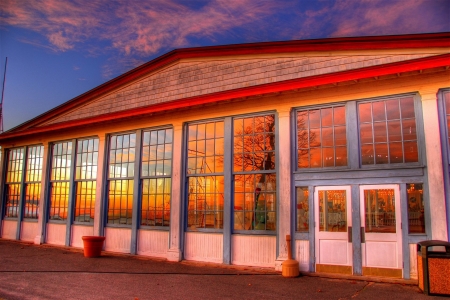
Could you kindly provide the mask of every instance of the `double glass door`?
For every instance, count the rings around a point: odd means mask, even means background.
[[[352,203],[350,186],[324,186],[315,188],[314,199],[316,224],[315,229],[315,246],[316,272],[327,272],[353,274],[353,266],[359,259],[361,262],[363,275],[376,275],[394,277],[402,277],[402,257],[400,203],[400,198],[398,185],[365,185],[360,187],[359,212],[353,212],[353,216],[359,213],[361,227],[357,228],[352,227]],[[361,234],[361,244],[353,245],[352,235],[355,230]],[[361,257],[353,257],[353,247],[361,247]]]

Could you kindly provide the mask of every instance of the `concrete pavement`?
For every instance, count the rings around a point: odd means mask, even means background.
[[[297,278],[283,278],[281,274],[270,269],[191,262],[172,263],[164,260],[103,252],[100,258],[84,258],[82,250],[78,249],[43,245],[37,245],[0,239],[0,299],[129,299],[134,300],[141,299],[390,299],[437,299],[441,297],[431,297],[422,294],[413,281],[391,280],[376,278],[349,277],[321,274],[304,274]]]

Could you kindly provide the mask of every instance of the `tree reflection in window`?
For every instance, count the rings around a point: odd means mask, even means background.
[[[234,230],[259,230],[272,231],[276,230],[276,197],[275,148],[275,115],[254,116],[234,119],[234,181]]]

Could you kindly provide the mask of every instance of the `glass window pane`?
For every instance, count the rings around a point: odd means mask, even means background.
[[[319,212],[319,231],[336,232],[347,232],[347,196],[345,190],[318,190]]]
[[[345,147],[337,147],[335,148],[336,154],[336,160],[335,158],[336,163],[335,166],[338,167],[347,166],[347,148]]]
[[[361,159],[362,165],[367,165],[374,164],[374,149],[373,144],[366,144],[361,146]]]
[[[346,120],[345,107],[343,106],[339,107],[334,107],[334,119],[333,121],[334,125],[346,125]]]
[[[385,110],[385,106],[384,101],[379,101],[381,102],[373,102],[372,106],[373,114],[373,120],[374,122],[378,121],[382,121],[386,120]]]
[[[320,128],[320,110],[310,110],[309,113],[309,127],[312,128]]]
[[[415,141],[413,142],[404,142],[404,150],[405,162],[418,162],[418,153],[417,142]]]
[[[372,104],[370,103],[363,103],[358,105],[359,117],[359,119],[361,123],[372,122]]]
[[[423,202],[423,184],[413,183],[409,183],[411,184],[407,184],[408,204],[408,226],[410,234],[418,234],[425,233],[424,203]]]
[[[379,123],[378,122],[373,124],[374,134],[374,139],[375,143],[383,143],[387,142],[387,140],[386,123],[383,123],[385,122]]]
[[[296,208],[296,231],[299,232],[308,232],[309,230],[309,194],[308,187],[297,187],[296,190],[297,195]]]
[[[384,164],[388,163],[388,149],[387,144],[375,144],[375,163],[378,164]]]
[[[333,125],[332,114],[332,108],[324,108],[326,109],[321,109],[321,126],[324,127],[328,127]]]
[[[401,111],[401,115],[402,119],[409,118],[415,118],[414,101],[415,100],[411,97],[406,98],[400,99]]]
[[[397,142],[395,143],[390,143],[389,145],[390,163],[403,163],[403,147],[401,142]]]
[[[364,200],[365,222],[365,232],[392,233],[396,232],[395,198],[393,189],[372,189],[364,191]]]
[[[386,107],[387,119],[390,120],[396,120],[400,119],[400,117],[399,102],[396,100],[389,100],[391,101],[386,101]]]
[[[398,141],[402,141],[401,126],[400,121],[389,121],[388,124],[388,129],[389,141],[391,142]]]

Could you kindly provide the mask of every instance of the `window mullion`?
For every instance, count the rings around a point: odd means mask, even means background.
[[[140,169],[141,162],[141,158],[142,130],[137,130],[136,133],[135,154],[134,163],[134,174],[133,181],[134,179],[133,192],[132,219],[132,229],[130,250],[130,254],[137,254],[137,236],[138,224],[140,224],[140,217],[139,213],[141,205],[140,204],[140,188],[141,184],[140,175],[141,167]]]
[[[22,176],[20,184],[20,196],[17,209],[18,209],[17,222],[16,239],[19,240],[20,238],[21,221],[23,220],[23,211],[24,211],[23,207],[24,203],[25,185],[25,180],[26,174],[25,174],[27,162],[26,156],[27,157],[28,146],[22,147],[23,151],[23,156],[22,158],[23,160],[21,172],[22,172]]]
[[[74,210],[75,179],[75,167],[77,148],[77,141],[78,140],[74,139],[70,142],[72,143],[71,162],[70,170],[69,172],[70,176],[68,182],[69,182],[68,201],[68,209],[66,223],[66,230],[65,245],[70,247],[71,231],[71,226],[73,222]]]

